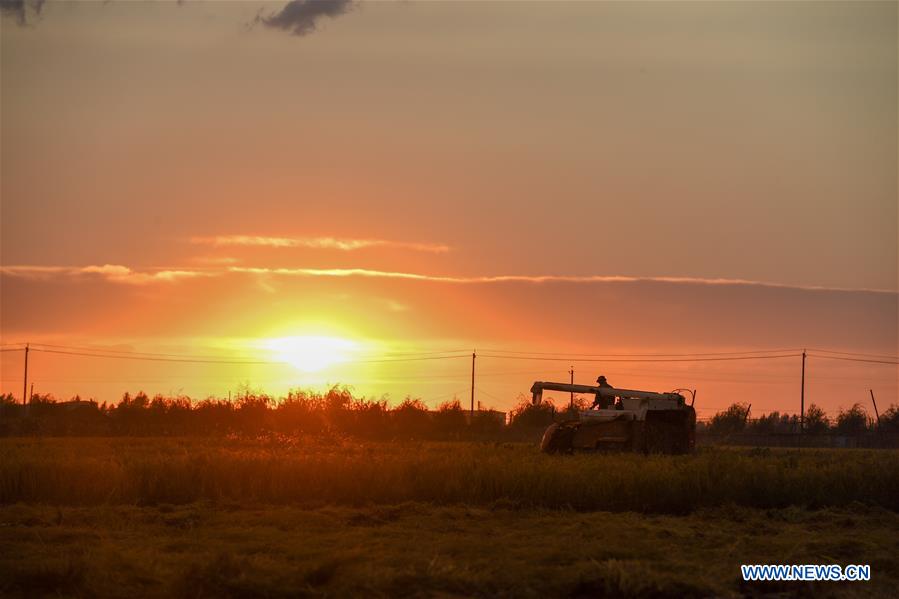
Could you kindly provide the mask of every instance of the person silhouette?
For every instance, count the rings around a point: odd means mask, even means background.
[[[594,401],[591,407],[592,408],[606,409],[611,401],[600,393],[596,393]],[[597,386],[601,388],[612,388],[604,375],[600,375],[597,379]]]

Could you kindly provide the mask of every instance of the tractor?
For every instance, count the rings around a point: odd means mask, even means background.
[[[651,453],[681,454],[693,451],[695,447],[696,414],[693,406],[695,391],[681,389],[663,393],[615,388],[606,384],[602,377],[602,385],[596,386],[536,381],[531,388],[533,405],[540,404],[544,390],[591,394],[595,396],[598,408],[577,411],[575,418],[551,424],[542,436],[541,449],[547,453],[572,453],[576,451],[593,451],[612,450]],[[691,393],[691,401],[689,406],[682,392]]]

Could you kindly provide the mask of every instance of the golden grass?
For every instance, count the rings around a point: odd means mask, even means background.
[[[445,505],[531,507],[680,514],[703,508],[728,505],[763,508],[844,506],[857,503],[899,511],[899,452],[884,450],[755,450],[709,449],[688,456],[647,456],[632,454],[545,456],[531,445],[456,443],[367,443],[274,437],[260,440],[172,438],[125,438],[0,439],[0,505],[21,502],[63,505],[180,504],[204,500],[282,504],[355,506],[417,502]]]

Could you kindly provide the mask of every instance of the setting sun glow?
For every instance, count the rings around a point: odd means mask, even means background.
[[[294,336],[266,340],[264,348],[273,352],[275,359],[289,364],[302,372],[318,372],[330,366],[346,361],[351,353],[358,345],[354,342],[343,338],[322,336]]]

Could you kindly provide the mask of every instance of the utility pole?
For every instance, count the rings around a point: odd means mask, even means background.
[[[572,365],[569,372],[570,376],[570,382],[573,386],[574,382],[574,372],[573,365]],[[573,409],[573,391],[571,391],[570,394],[570,409]]]
[[[470,411],[473,417],[474,412],[475,384],[475,369],[476,351],[473,349],[472,358],[471,383],[471,396]]]
[[[876,403],[872,388],[868,390],[870,394],[875,412],[877,424],[879,429],[880,425],[879,414]]]
[[[27,398],[26,396],[28,380],[28,362],[29,350],[29,346],[26,342],[25,352],[24,369],[23,392],[23,406],[26,405]]]
[[[799,443],[801,448],[802,438],[804,430],[804,390],[805,374],[806,354],[806,350],[803,348],[802,356],[801,379],[801,405],[800,418]]]

